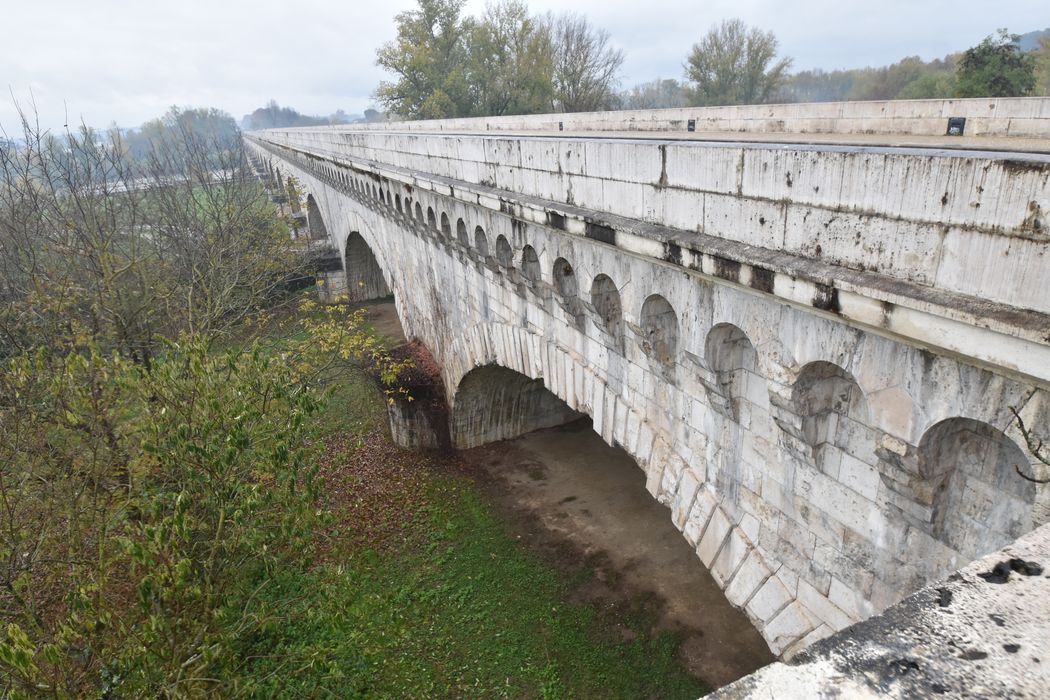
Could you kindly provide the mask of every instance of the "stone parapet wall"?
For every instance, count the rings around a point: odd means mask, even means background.
[[[924,99],[920,100],[864,101],[678,108],[597,112],[390,122],[327,127],[339,131],[373,131],[389,129],[420,131],[653,131],[685,131],[693,119],[695,132],[732,132],[774,134],[905,134],[938,136],[946,134],[948,117],[966,117],[965,134],[971,136],[1050,138],[1050,97],[1027,98]]]

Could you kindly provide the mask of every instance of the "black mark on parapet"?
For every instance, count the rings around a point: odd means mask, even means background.
[[[547,211],[546,214],[547,224],[552,227],[562,230],[566,230],[566,217],[558,212],[552,211]]]
[[[715,273],[718,277],[734,282],[739,282],[741,264],[737,261],[732,260],[720,257],[714,257]]]
[[[751,274],[750,286],[757,290],[768,293],[773,294],[775,274],[772,270],[753,266]]]
[[[664,244],[664,259],[668,262],[681,266],[682,264],[682,250],[680,246],[673,242],[669,241]]]
[[[615,230],[611,227],[607,225],[590,222],[586,222],[585,227],[585,237],[615,246]]]
[[[812,303],[815,308],[838,314],[842,313],[838,295],[838,290],[831,285],[817,284]]]

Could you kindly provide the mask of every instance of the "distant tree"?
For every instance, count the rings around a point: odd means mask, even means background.
[[[617,103],[617,89],[619,82],[619,72],[624,60],[623,51],[613,46],[607,31],[591,26],[584,16],[572,13],[556,15],[548,13],[543,22],[549,36],[553,66],[553,106],[555,111],[566,112],[595,111],[608,109]]]
[[[843,101],[848,99],[858,74],[857,70],[843,70],[825,71],[819,68],[800,72],[787,77],[771,99],[783,102],[812,102]]]
[[[685,65],[687,78],[693,83],[690,90],[691,100],[696,105],[753,104],[768,101],[784,81],[792,59],[785,57],[774,63],[778,47],[778,41],[773,33],[749,27],[739,19],[730,19],[712,27],[702,40],[694,45]]]
[[[471,97],[465,74],[466,52],[465,34],[470,29],[459,16],[465,0],[419,0],[419,9],[400,13],[396,16],[397,38],[377,49],[376,64],[398,76],[394,82],[382,81],[376,91],[375,98],[389,110],[410,119],[445,118],[469,115],[472,111]]]
[[[318,126],[333,123],[331,118],[305,115],[290,107],[282,107],[274,100],[270,100],[266,106],[255,110],[243,120],[246,129],[259,129],[280,128],[300,126]]]
[[[688,98],[683,85],[675,79],[658,79],[637,85],[621,95],[621,106],[626,109],[656,109],[663,108],[684,107],[688,105]]]
[[[895,95],[893,99],[926,99],[949,98],[955,95],[956,87],[956,82],[954,74],[950,72],[927,72],[907,84]]]
[[[1031,95],[1035,87],[1035,56],[1021,52],[1018,42],[1021,36],[1008,33],[1006,29],[999,29],[997,37],[989,35],[980,44],[965,51],[958,64],[956,94],[960,97],[1006,97]]]
[[[543,24],[529,15],[527,4],[519,0],[501,0],[487,6],[483,17],[472,25],[468,41],[469,54],[467,76],[474,102],[473,113],[483,116],[547,112],[551,110],[553,98],[552,70],[553,66],[551,45]]]
[[[917,56],[911,56],[889,66],[863,69],[858,72],[848,98],[856,100],[881,100],[950,97],[954,94],[955,84],[954,75],[957,58],[953,56],[926,62]]]
[[[1033,93],[1037,95],[1047,96],[1050,95],[1050,37],[1041,37],[1038,48],[1033,54],[1035,62],[1035,75],[1036,81]]]

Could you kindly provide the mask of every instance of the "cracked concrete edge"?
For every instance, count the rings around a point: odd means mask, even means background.
[[[975,561],[941,581],[928,586],[882,613],[820,641],[789,661],[774,663],[707,696],[721,700],[764,698],[939,698],[1042,698],[1050,687],[1050,525],[1044,525],[999,551]],[[1002,563],[998,578],[992,570]],[[1021,562],[1037,565],[1026,568]]]

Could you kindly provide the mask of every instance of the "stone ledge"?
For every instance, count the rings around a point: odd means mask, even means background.
[[[1024,536],[1001,551],[975,561],[938,584],[929,585],[881,614],[817,642],[788,662],[774,663],[708,696],[720,700],[747,698],[803,699],[853,697],[1045,698],[1050,678],[1050,524]]]

